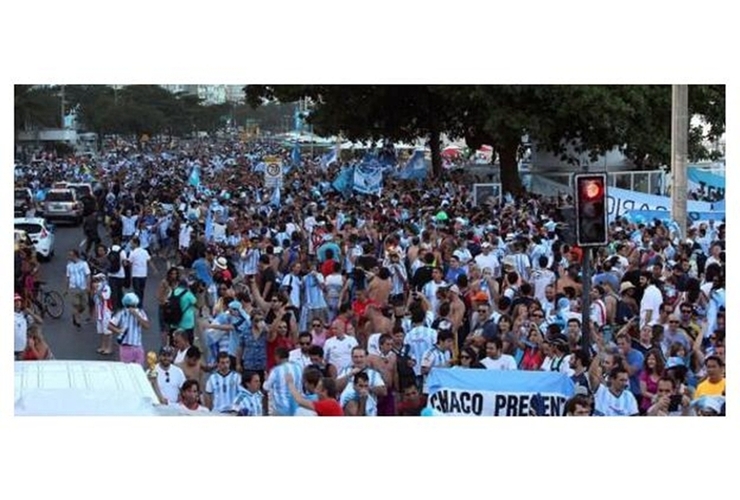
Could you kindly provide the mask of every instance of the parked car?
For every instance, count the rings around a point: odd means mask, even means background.
[[[23,218],[14,218],[14,227],[16,231],[20,230],[26,233],[35,249],[40,259],[45,260],[49,260],[54,254],[54,229],[52,225],[47,223],[43,218]]]
[[[76,192],[78,200],[83,203],[83,216],[88,215],[97,210],[97,204],[94,192],[93,185],[90,183],[55,182],[52,186],[52,188],[66,189],[72,189]]]
[[[25,217],[29,209],[34,208],[35,204],[32,192],[29,188],[15,188],[14,195],[14,211],[15,217]]]
[[[47,220],[55,220],[70,221],[76,225],[81,225],[83,214],[83,205],[78,196],[76,191],[72,189],[67,188],[65,189],[49,189],[44,200],[44,215]]]

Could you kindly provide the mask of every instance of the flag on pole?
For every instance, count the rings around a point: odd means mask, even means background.
[[[321,157],[320,163],[321,169],[325,171],[331,164],[337,163],[338,159],[338,153],[339,147],[337,146]]]
[[[354,171],[354,166],[349,166],[343,168],[339,173],[331,185],[332,188],[346,196],[350,194],[352,187]]]
[[[405,180],[423,180],[427,174],[427,168],[423,150],[416,150],[405,166],[399,171],[398,177]]]
[[[299,144],[296,142],[291,153],[291,163],[292,165],[297,167],[301,165],[301,153]]]
[[[208,242],[212,241],[214,229],[214,224],[212,212],[211,208],[209,207],[206,214],[205,223],[205,227],[204,231],[206,240]]]
[[[200,185],[200,168],[198,165],[194,165],[191,171],[189,179],[189,185],[193,187],[198,188]]]
[[[273,193],[270,199],[270,204],[272,207],[279,208],[281,205],[281,199],[280,184],[279,182],[275,184],[275,185]]]

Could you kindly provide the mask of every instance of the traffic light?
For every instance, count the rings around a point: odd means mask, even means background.
[[[601,246],[607,244],[607,211],[606,174],[578,174],[574,176],[575,191],[576,231],[576,238],[579,246]]]

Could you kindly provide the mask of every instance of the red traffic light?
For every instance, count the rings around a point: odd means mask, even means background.
[[[602,178],[592,178],[588,177],[578,179],[579,183],[579,187],[580,199],[583,201],[593,201],[604,197],[604,184]]]

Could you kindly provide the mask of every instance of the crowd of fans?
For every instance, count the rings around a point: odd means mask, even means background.
[[[179,405],[188,412],[248,415],[422,415],[428,394],[427,376],[433,368],[560,371],[573,379],[577,394],[566,404],[567,415],[724,415],[725,305],[725,223],[695,223],[681,240],[659,221],[637,224],[619,219],[610,224],[610,244],[595,251],[588,326],[581,328],[584,250],[573,243],[559,213],[570,199],[529,195],[475,205],[463,171],[446,171],[441,179],[422,183],[385,178],[381,195],[342,195],[330,187],[341,165],[322,166],[318,158],[304,160],[285,174],[278,207],[255,166],[270,154],[290,164],[290,148],[264,142],[224,141],[192,144],[120,145],[102,153],[96,161],[49,157],[16,167],[16,181],[39,195],[57,180],[91,181],[95,187],[95,209],[86,215],[83,249],[70,249],[67,270],[68,298],[73,304],[73,325],[79,327],[85,315],[94,319],[101,341],[97,352],[146,367],[160,402]],[[41,319],[26,308],[39,267],[32,252],[22,248],[16,251],[16,359],[48,359],[52,354],[41,333]],[[159,345],[143,346],[142,331],[155,328],[161,335]],[[145,295],[156,295],[157,310],[144,308]],[[153,287],[148,270],[162,271],[165,277]],[[147,359],[146,350],[158,351],[157,359]]]

